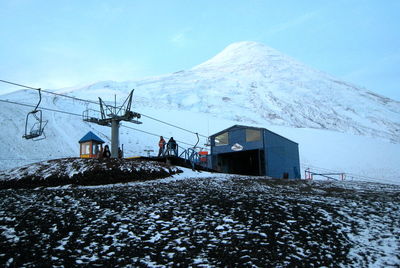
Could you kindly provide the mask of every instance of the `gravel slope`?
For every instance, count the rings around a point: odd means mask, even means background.
[[[0,212],[0,266],[34,266],[53,265],[58,266],[93,265],[121,266],[125,265],[158,267],[176,265],[202,267],[208,266],[270,266],[279,267],[296,266],[319,267],[323,266],[362,267],[398,267],[400,263],[400,209],[400,186],[367,183],[284,181],[259,178],[228,176],[224,178],[202,178],[121,184],[116,185],[79,187],[73,186],[40,189],[0,190],[2,208]]]

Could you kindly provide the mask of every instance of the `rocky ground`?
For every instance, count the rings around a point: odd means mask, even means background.
[[[400,267],[400,186],[355,182],[319,182],[276,180],[251,177],[219,177],[184,179],[167,179],[151,182],[136,182],[103,186],[71,186],[29,189],[9,189],[0,191],[0,266],[74,266],[79,265],[102,266],[135,266],[146,267],[183,266],[204,267],[209,266],[260,267],[322,267]]]
[[[73,184],[74,185],[100,185],[136,181],[151,180],[163,178],[182,172],[181,170],[176,167],[153,161],[144,160],[139,158],[135,159],[93,159],[71,158],[66,158],[62,159],[58,159],[41,162],[9,170],[0,171],[0,189],[16,188],[30,188],[56,186]]]

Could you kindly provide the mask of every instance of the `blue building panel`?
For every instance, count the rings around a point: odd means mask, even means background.
[[[258,149],[263,147],[263,145],[262,141],[260,142],[241,142],[235,141],[234,143],[227,145],[220,146],[216,146],[212,148],[212,152],[211,154],[225,153],[229,153],[235,151],[231,148],[236,144],[237,144],[243,147],[243,149],[239,151],[252,150]]]
[[[211,142],[211,167],[222,172],[250,175],[264,175],[276,178],[300,178],[300,168],[298,144],[288,139],[266,129],[239,125],[235,125],[229,128],[210,136]]]
[[[251,150],[258,149],[263,147],[263,140],[261,139],[258,141],[246,142],[246,130],[249,127],[234,125],[236,126],[234,126],[211,136],[211,151],[215,153],[226,153],[234,151],[233,149],[232,151],[232,146],[236,144],[243,146],[243,150]],[[214,138],[221,134],[225,133],[226,132],[230,133],[229,134],[229,141],[227,145],[217,145]]]
[[[299,157],[298,144],[277,134],[272,132],[268,130],[264,130],[265,151],[265,155],[267,172],[266,173],[270,176],[276,178],[288,177],[289,178],[300,178],[300,170]]]

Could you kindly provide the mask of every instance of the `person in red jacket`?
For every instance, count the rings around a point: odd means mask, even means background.
[[[159,150],[158,157],[163,156],[164,156],[164,151],[166,142],[165,141],[163,138],[163,136],[160,136],[159,146]]]

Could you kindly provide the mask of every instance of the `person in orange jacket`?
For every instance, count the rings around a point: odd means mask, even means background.
[[[164,139],[163,140],[163,136],[160,136],[159,146],[159,150],[158,157],[163,156],[164,156],[164,151],[166,143]]]

